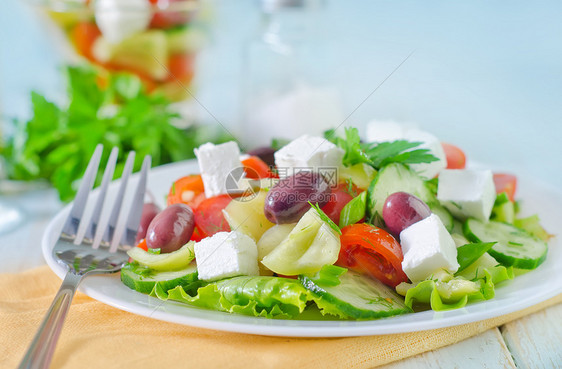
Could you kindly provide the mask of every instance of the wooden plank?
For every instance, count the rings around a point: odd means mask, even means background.
[[[380,367],[384,369],[436,369],[449,368],[462,369],[485,368],[495,369],[498,368],[514,369],[515,365],[498,329],[494,328],[483,333],[460,342],[437,350],[427,352],[422,354]]]
[[[562,368],[562,303],[544,310],[509,323],[501,327],[501,332],[518,368]]]

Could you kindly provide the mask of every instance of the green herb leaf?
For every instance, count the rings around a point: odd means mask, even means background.
[[[411,142],[404,140],[398,140],[390,142],[374,143],[361,143],[360,137],[357,128],[347,127],[345,130],[345,137],[335,137],[333,130],[325,131],[325,137],[344,150],[343,164],[349,166],[361,163],[366,163],[377,169],[391,163],[402,163],[408,165],[422,163],[428,163],[439,160],[426,149],[413,149],[421,145],[421,142]]]
[[[459,268],[456,273],[460,272],[476,261],[478,259],[492,247],[496,242],[489,242],[487,243],[472,243],[461,246],[457,248],[457,261],[459,264]]]
[[[218,143],[233,139],[208,126],[193,126],[187,129],[179,129],[172,124],[179,117],[170,107],[170,102],[163,96],[156,93],[147,94],[138,76],[122,73],[110,75],[107,86],[102,88],[98,82],[98,71],[88,67],[68,67],[66,71],[68,78],[68,105],[57,105],[35,92],[31,92],[32,117],[28,122],[14,121],[14,134],[6,142],[0,143],[0,152],[3,157],[8,177],[17,180],[47,180],[58,190],[60,199],[67,202],[74,197],[77,181],[81,176],[97,144],[102,143],[106,148],[117,146],[120,150],[115,177],[119,177],[123,169],[126,152],[133,150],[137,153],[134,170],[139,170],[144,156],[150,154],[154,166],[195,157],[192,149],[207,141]],[[108,149],[101,161],[106,162],[109,155]]]
[[[306,275],[309,278],[314,282],[322,285],[331,286],[336,286],[341,283],[339,277],[349,271],[345,268],[333,265],[324,265],[319,271],[314,274]]]
[[[343,165],[350,166],[355,164],[362,163],[373,164],[372,160],[365,152],[362,147],[359,134],[357,128],[345,128],[345,138],[337,137],[334,139],[337,146],[341,147],[345,152],[343,159]]]
[[[417,149],[412,151],[408,151],[422,144],[421,142],[411,142],[404,140],[399,140],[391,142],[383,142],[375,144],[369,144],[365,145],[365,151],[375,168],[379,168],[385,165],[392,163],[414,164],[421,163],[428,163],[439,160],[434,156],[432,155],[428,149]]]
[[[340,229],[326,214],[319,206],[318,204],[312,204],[310,201],[309,203],[313,209],[314,208],[317,212],[321,220],[328,224],[334,231],[340,235],[342,234]]]
[[[341,212],[340,217],[340,222],[339,226],[342,228],[348,225],[357,223],[363,218],[365,217],[366,211],[366,199],[367,191],[363,191],[360,195],[354,198],[344,206]]]

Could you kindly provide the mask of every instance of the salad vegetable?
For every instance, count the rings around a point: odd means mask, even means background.
[[[215,132],[210,126],[192,126],[184,130],[173,126],[178,116],[171,108],[169,100],[158,94],[149,95],[137,76],[125,73],[109,74],[105,82],[101,83],[99,71],[85,67],[68,67],[66,71],[68,78],[68,105],[58,105],[36,92],[31,92],[32,118],[27,121],[15,121],[13,135],[0,144],[0,154],[8,178],[16,180],[48,180],[57,190],[62,201],[70,201],[74,196],[76,187],[74,182],[80,178],[97,144],[120,147],[120,152],[137,151],[137,159],[149,154],[154,166],[195,157],[192,149],[207,141],[221,142],[229,138]],[[120,177],[126,158],[120,154],[115,175]],[[140,169],[141,159],[135,161],[135,170]]]
[[[196,16],[195,7],[204,8],[203,4],[191,2],[190,4],[173,4],[179,2],[190,3],[182,0],[132,0],[125,2],[118,0],[98,0],[75,2],[69,7],[51,7],[47,13],[61,29],[78,54],[94,67],[104,72],[101,77],[105,80],[107,72],[125,72],[132,73],[139,77],[148,92],[157,91],[173,101],[181,100],[188,97],[189,93],[186,87],[190,87],[195,74],[195,58],[207,39],[207,21],[205,17],[206,12],[199,9]]]
[[[295,165],[289,168],[268,168],[258,156],[242,157],[238,165],[247,176],[238,182],[243,186],[251,182],[262,186],[251,191],[231,191],[207,198],[204,190],[208,181],[218,189],[213,172],[226,169],[238,174],[231,159],[211,165],[205,160],[198,161],[204,176],[191,174],[174,181],[168,195],[168,209],[181,204],[193,208],[193,223],[178,227],[187,232],[186,245],[177,250],[179,230],[158,244],[159,253],[142,242],[128,253],[132,259],[122,274],[123,283],[136,290],[164,300],[170,299],[219,311],[271,318],[298,318],[306,309],[316,309],[329,319],[375,319],[429,309],[437,311],[460,308],[468,304],[494,298],[497,285],[514,278],[514,268],[535,269],[546,259],[549,235],[540,225],[537,217],[520,218],[513,196],[516,182],[510,179],[508,186],[495,186],[491,172],[465,169],[465,155],[459,148],[444,144],[445,157],[439,159],[428,149],[420,148],[421,142],[401,140],[380,143],[360,141],[357,129],[347,129],[344,137],[323,141],[321,150],[317,151],[318,137],[303,136],[277,150],[260,148],[256,153],[274,154],[275,162]],[[441,168],[436,179],[426,179],[420,175],[426,164]],[[212,156],[225,148],[207,144],[205,155]],[[466,183],[472,184],[469,190],[462,189]],[[335,177],[326,169],[335,169]]]

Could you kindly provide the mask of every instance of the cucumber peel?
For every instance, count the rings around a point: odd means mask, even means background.
[[[352,271],[349,271],[339,276],[340,283],[336,285],[332,283],[323,283],[321,279],[315,281],[308,276],[302,275],[299,278],[304,287],[309,290],[318,306],[331,312],[338,311],[340,316],[357,319],[374,319],[402,314],[412,312],[412,310],[404,304],[403,299],[390,288],[384,285],[379,281]]]
[[[367,214],[372,224],[383,227],[384,223],[382,216],[382,211],[384,203],[389,195],[396,192],[405,192],[414,195],[429,205],[438,201],[427,185],[423,178],[403,164],[393,163],[385,166],[379,171],[369,187],[367,197]]]
[[[191,241],[174,252],[161,254],[154,254],[137,247],[130,249],[127,253],[131,258],[140,264],[154,270],[161,271],[175,271],[187,267],[195,257],[193,247],[194,249],[195,242]]]
[[[522,269],[534,269],[540,265],[546,258],[548,248],[547,243],[537,238],[523,230],[507,223],[492,221],[485,223],[470,217],[463,225],[463,230],[466,237],[472,242],[498,242],[487,252],[492,256],[500,263],[504,265]]]
[[[121,280],[126,286],[132,289],[145,294],[150,294],[157,284],[163,290],[167,291],[180,285],[185,291],[195,291],[201,284],[197,277],[197,269],[195,264],[189,264],[186,268],[175,271],[166,271],[160,272],[142,266],[136,263],[128,263],[121,269]]]

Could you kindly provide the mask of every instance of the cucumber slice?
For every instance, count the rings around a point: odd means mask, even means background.
[[[405,305],[402,297],[397,294],[390,288],[384,285],[380,282],[352,271],[348,270],[346,273],[340,276],[340,283],[336,286],[313,281],[308,277],[303,275],[299,277],[303,286],[309,290],[314,296],[321,299],[346,315],[352,318],[359,319],[373,319],[397,315],[412,312],[412,310]]]
[[[487,252],[503,265],[524,269],[533,269],[540,265],[546,258],[548,247],[545,242],[531,235],[525,231],[509,224],[493,221],[486,223],[470,218],[464,223],[463,230],[466,237],[473,242],[498,242]]]
[[[200,50],[205,45],[207,38],[203,30],[193,27],[182,27],[166,30],[167,44],[170,55],[176,54],[191,53]]]
[[[503,192],[497,196],[492,210],[491,219],[497,221],[506,223],[513,224],[515,217],[515,210],[514,203],[510,201],[506,193]]]
[[[127,286],[132,289],[145,294],[149,294],[153,289],[157,282],[165,292],[178,286],[182,286],[187,292],[196,290],[202,283],[197,279],[198,275],[196,265],[193,263],[183,269],[175,271],[168,271],[160,272],[134,264],[127,264],[121,271],[121,281]]]
[[[382,168],[371,183],[368,190],[367,201],[367,210],[369,218],[375,225],[382,226],[384,223],[382,219],[382,211],[385,200],[391,194],[397,192],[406,192],[416,196],[428,204],[437,201],[435,197],[421,177],[403,164],[393,163]]]
[[[430,202],[428,205],[431,211],[437,215],[440,219],[447,230],[450,234],[452,232],[454,228],[454,224],[453,217],[449,211],[437,202]]]
[[[140,264],[149,268],[160,271],[172,271],[182,269],[189,265],[195,257],[194,250],[195,241],[190,241],[185,245],[175,251],[170,253],[158,254],[152,254],[138,247],[134,247],[127,252],[129,256]]]
[[[105,63],[109,62],[114,65],[119,67],[132,69],[141,72],[149,77],[158,81],[164,81],[168,76],[168,70],[163,66],[168,65],[168,52],[166,36],[165,32],[160,30],[149,30],[129,37],[117,44],[110,43],[106,38],[102,37],[97,38],[92,47],[92,52],[95,59],[100,62]]]

